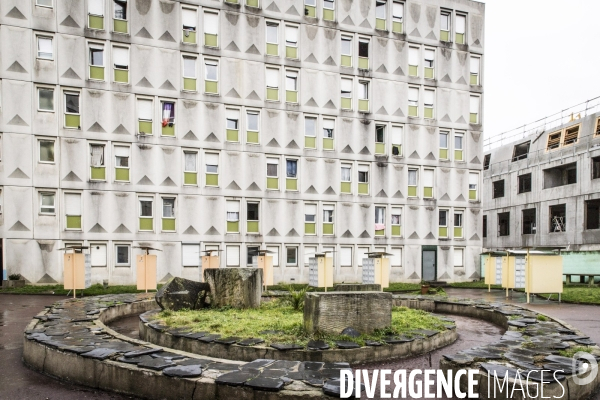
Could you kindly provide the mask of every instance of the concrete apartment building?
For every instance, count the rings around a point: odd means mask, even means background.
[[[178,1],[140,0],[3,0],[0,5],[0,128],[2,151],[0,165],[2,259],[4,272],[22,274],[31,284],[62,282],[62,249],[67,244],[90,246],[93,283],[128,284],[135,282],[135,256],[143,245],[158,248],[158,279],[163,282],[171,276],[200,279],[200,251],[221,249],[221,267],[246,267],[253,261],[249,253],[259,247],[273,250],[276,282],[308,282],[308,260],[315,252],[332,251],[337,282],[360,282],[363,256],[369,251],[391,252],[392,281],[446,280],[459,281],[478,278],[482,225],[481,200],[484,4],[465,0],[304,0],[200,0]]]
[[[564,273],[600,273],[597,266],[600,258],[600,115],[597,105],[590,112],[574,113],[572,117],[565,113],[565,123],[558,123],[555,127],[544,129],[513,142],[486,152],[484,157],[483,186],[484,228],[484,248],[489,250],[528,247],[562,247]]]

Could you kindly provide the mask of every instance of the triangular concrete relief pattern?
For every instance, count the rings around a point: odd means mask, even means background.
[[[331,56],[330,56],[322,63],[325,65],[337,66],[337,65]]]
[[[399,67],[392,73],[395,75],[401,76],[405,76],[405,74],[402,68],[400,67]]]
[[[231,51],[240,52],[240,50],[239,48],[233,40],[224,50]]]
[[[269,147],[281,147],[278,142],[274,137],[271,141],[268,142],[266,146]]]
[[[481,134],[480,132],[471,131],[471,135],[474,141],[478,143],[480,138]]]
[[[171,34],[167,31],[165,31],[159,38],[158,40],[164,41],[175,42],[177,42],[176,41]]]
[[[444,117],[442,117],[441,121],[448,122],[452,122],[448,114],[444,115]]]
[[[387,115],[388,115],[388,113],[384,106],[382,106],[376,113],[376,114]]]
[[[436,159],[433,153],[431,152],[424,158],[427,160],[436,160]]]
[[[277,6],[275,2],[273,1],[266,9],[266,10],[275,12],[279,13],[281,12],[279,8]]]
[[[165,82],[161,85],[159,89],[166,90],[170,90],[174,91],[176,90],[175,88],[169,80],[165,80]]]
[[[409,239],[420,239],[419,235],[415,232],[414,232],[410,235]]]
[[[305,192],[306,195],[306,193],[311,194],[318,194],[318,193],[312,184]]]
[[[402,108],[398,108],[394,113],[393,115],[396,116],[403,117],[405,116],[401,109]]]
[[[479,39],[477,39],[473,42],[473,46],[477,47],[481,47],[481,43]]]
[[[27,19],[23,14],[17,7],[13,7],[6,15],[6,17],[25,20]]]
[[[363,27],[368,29],[372,29],[372,27],[368,20],[366,19],[358,26]]]
[[[467,83],[463,76],[462,76],[458,79],[457,83],[460,84],[466,85]]]
[[[455,201],[459,201],[462,202],[466,201],[463,195],[461,193],[456,199]]]
[[[261,99],[255,91],[253,90],[246,98],[246,99],[251,100],[258,100],[260,101]]]
[[[29,126],[17,113],[8,123],[8,125],[25,126]]]
[[[332,187],[330,185],[327,190],[326,189],[324,193],[322,194],[327,195],[336,195],[336,193]]]
[[[444,274],[438,277],[438,279],[449,279],[451,278],[449,274],[446,271]]]
[[[452,81],[448,74],[447,74],[442,77],[441,81],[445,82],[452,83]]]
[[[470,162],[470,163],[477,164],[481,164],[481,163],[478,157],[476,155]]]
[[[62,78],[73,79],[81,80],[81,79],[77,73],[71,68],[68,68],[61,76]]]
[[[250,191],[261,191],[260,187],[254,182],[245,190]]]
[[[336,109],[335,105],[332,100],[329,100],[324,106],[324,108],[332,109]]]
[[[315,100],[311,97],[305,104],[305,106],[315,107],[319,107]]]
[[[386,73],[387,75],[388,71],[384,64],[383,64],[375,71],[377,72]]]
[[[9,230],[9,231],[13,231],[28,232],[31,230],[24,225],[24,224],[19,221],[17,221]]]
[[[465,124],[466,122],[465,118],[463,116],[459,116],[461,117],[455,122],[458,123]]]
[[[7,71],[21,73],[27,73],[27,70],[17,61],[15,61],[7,70]]]
[[[212,142],[219,143],[220,141],[212,131],[204,140],[204,141],[208,142]]]
[[[199,233],[194,227],[190,225],[183,233],[183,234],[188,235],[199,235]]]
[[[475,234],[468,240],[475,241],[479,241],[480,239],[478,235],[476,234]]]
[[[393,198],[404,198],[404,197],[400,190],[399,190],[394,194]]]
[[[140,185],[154,185],[154,183],[145,175],[144,175],[137,184]]]
[[[130,133],[122,124],[118,124],[120,125],[111,133],[118,134],[130,134]]]
[[[87,129],[88,131],[93,132],[97,132],[104,133],[106,132],[102,126],[97,122],[95,122],[92,126]]]
[[[241,189],[238,184],[234,181],[233,181],[225,188],[228,190],[241,190]]]
[[[299,147],[295,141],[293,140],[291,140],[286,146],[286,148],[291,149],[299,149]]]
[[[358,153],[364,155],[369,155],[371,154],[367,146],[366,146]]]
[[[434,32],[432,30],[426,37],[426,39],[435,40],[437,40],[437,38]]]
[[[226,97],[239,98],[241,97],[237,91],[233,88],[225,95]]]
[[[354,26],[355,24],[353,20],[352,20],[350,16],[348,16],[340,23],[343,24]]]
[[[58,282],[52,278],[49,274],[45,273],[41,279],[36,282],[39,284],[57,284]]]
[[[288,237],[298,237],[300,236],[295,229],[292,228],[285,236]]]
[[[292,5],[286,12],[286,14],[298,16],[300,15],[296,8]]]
[[[418,29],[416,28],[408,35],[416,37],[421,37],[421,35]]]
[[[131,232],[124,224],[120,224],[114,231],[113,233],[131,233]]]
[[[219,231],[213,226],[211,226],[205,233],[205,235],[220,235]]]
[[[447,193],[443,195],[440,199],[440,200],[449,201],[451,200]]]
[[[407,278],[410,279],[420,279],[420,276],[415,272],[414,272]]]
[[[359,236],[359,238],[371,238],[371,237],[367,231],[366,230],[362,232]]]
[[[144,87],[153,88],[153,86],[146,77],[144,77],[135,85],[137,86]]]
[[[475,272],[467,279],[471,280],[475,280],[475,279],[479,280],[480,278],[480,274],[477,272]]]
[[[15,179],[29,179],[29,176],[24,173],[20,168],[16,168],[8,177],[8,178]]]
[[[185,140],[192,140],[197,141],[199,140],[195,134],[191,131],[191,130],[187,132],[186,135],[184,135],[182,139]]]
[[[388,197],[385,191],[383,189],[375,196],[378,197],[382,198],[386,198]]]
[[[80,25],[69,15],[59,24],[62,26],[66,26],[76,28],[80,28]]]
[[[173,180],[169,177],[168,177],[159,185],[162,186],[166,186],[173,187],[177,186]]]
[[[354,154],[354,152],[350,146],[348,145],[343,148],[341,152],[343,153]]]
[[[274,228],[270,230],[268,234],[267,232],[267,236],[275,237],[279,237],[281,236],[279,232]]]
[[[246,50],[245,54],[246,53],[249,54],[253,54],[260,55],[261,54],[257,47],[253,44]]]
[[[173,278],[173,276],[169,273],[168,273],[158,282],[163,283],[167,282]]]
[[[87,232],[90,233],[107,233],[107,231],[98,223],[97,223]]]
[[[72,182],[82,182],[82,180],[72,171],[71,170],[63,179],[63,181]]]
[[[430,232],[424,239],[428,240],[435,239],[436,239],[434,235]]]
[[[416,150],[409,156],[409,158],[414,159],[420,159],[420,157]]]
[[[318,61],[315,56],[314,56],[312,52],[308,57],[304,60],[305,62],[318,63]]]
[[[138,37],[150,39],[154,39],[153,38],[149,32],[147,31],[145,27],[142,27],[138,33],[134,36]]]
[[[348,230],[340,237],[345,238],[354,238],[354,237],[350,231]]]

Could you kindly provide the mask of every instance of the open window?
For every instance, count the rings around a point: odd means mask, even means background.
[[[596,122],[594,133],[595,131],[594,136],[600,136],[600,119],[599,117],[596,121]]]
[[[585,229],[588,230],[596,229],[600,229],[600,200],[596,199],[597,200],[589,200],[585,202],[585,208],[586,216],[585,214],[586,221],[586,225]]]
[[[598,157],[593,157],[591,161],[592,163],[592,179],[596,179],[600,178],[600,156]]]
[[[550,233],[561,232],[566,232],[566,204],[560,204],[558,205],[554,205],[549,207],[550,224]]]
[[[504,197],[504,189],[505,185],[504,184],[504,180],[493,181],[493,198],[499,198]]]
[[[532,188],[532,175],[533,174],[529,173],[527,174],[519,175],[517,179],[518,179],[518,193],[520,194],[524,193],[531,192]]]
[[[498,236],[509,236],[510,234],[510,215],[509,211],[504,213],[498,213]]]
[[[528,156],[529,151],[530,147],[530,141],[527,142],[515,145],[513,150],[513,154],[512,161],[514,162],[522,159],[526,159]]]
[[[536,234],[536,208],[526,209],[522,210],[522,234]]]
[[[486,170],[488,170],[490,166],[491,156],[491,154],[486,154],[484,157],[483,169]]]
[[[580,124],[566,129],[565,132],[563,140],[563,146],[565,146],[577,143],[579,135],[580,128]]]
[[[560,147],[561,139],[562,132],[560,130],[559,132],[555,132],[548,135],[547,144],[547,150],[552,150]]]
[[[577,162],[568,164],[564,165],[560,165],[556,167],[550,168],[543,170],[544,178],[544,189],[562,186],[577,183]]]

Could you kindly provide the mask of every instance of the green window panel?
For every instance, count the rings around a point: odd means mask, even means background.
[[[359,69],[369,69],[369,59],[365,57],[359,57],[359,61],[358,66]]]
[[[440,149],[439,152],[439,158],[445,160],[449,159],[448,158],[448,149]]]
[[[254,143],[258,144],[259,142],[259,132],[253,131],[247,131],[247,142],[250,143]]]
[[[129,81],[129,72],[130,71],[126,70],[115,69],[114,72],[114,80],[115,82],[124,83],[128,83]]]
[[[218,35],[205,33],[204,35],[205,41],[205,46],[210,47],[217,47],[218,45]]]
[[[393,24],[392,28],[394,33],[402,33],[403,31],[403,23],[401,22],[394,21]]]
[[[369,184],[367,183],[358,183],[358,193],[364,195],[368,195],[369,193]]]
[[[342,109],[351,110],[352,108],[352,98],[342,97],[341,100],[341,107]]]
[[[276,56],[278,56],[278,51],[279,47],[278,44],[268,43],[267,44],[267,55]]]
[[[416,77],[418,77],[418,66],[413,65],[409,65],[409,76]]]
[[[176,220],[172,218],[163,218],[162,221],[162,231],[175,231],[176,229]]]
[[[348,67],[352,67],[352,56],[346,55],[342,55],[341,58],[341,66]]]
[[[129,180],[129,169],[125,168],[115,168],[115,180],[117,181],[121,181],[128,182]]]
[[[440,40],[445,42],[449,42],[450,34],[450,32],[448,31],[443,31],[443,29],[440,33]]]
[[[305,136],[305,148],[309,148],[313,149],[316,148],[316,137],[309,136]]]
[[[167,136],[174,137],[175,135],[175,124],[169,124],[165,126],[162,126],[162,136]]]
[[[194,31],[189,31],[183,30],[183,32],[182,41],[185,43],[192,44],[196,44],[197,42],[197,33]]]
[[[456,39],[455,39],[457,44],[464,44],[465,40],[464,34],[457,33],[456,35]]]
[[[298,51],[297,47],[287,46],[286,47],[286,57],[292,59],[297,59],[298,57]]]
[[[478,113],[470,113],[470,123],[473,124],[477,124],[478,122]]]
[[[401,235],[401,226],[397,225],[393,225],[392,228],[392,236],[400,237]]]
[[[305,223],[305,235],[312,235],[316,234],[316,224],[314,223]]]
[[[286,190],[293,191],[297,191],[297,184],[298,180],[297,179],[293,179],[287,178],[286,181]]]
[[[375,230],[375,236],[385,236],[385,230],[383,229],[381,230]]]
[[[82,226],[81,221],[81,216],[67,216],[66,219],[67,229],[81,229]]]
[[[89,28],[94,29],[100,29],[100,30],[104,29],[104,17],[102,16],[89,15]]]
[[[471,74],[470,77],[470,84],[473,85],[478,85],[479,83],[479,78],[478,74]]]
[[[431,187],[424,187],[424,198],[432,198],[433,196],[433,188]]]
[[[418,117],[418,106],[409,106],[409,114],[408,112],[409,117]]]
[[[469,190],[469,200],[477,200],[477,191],[475,190]]]
[[[238,142],[239,140],[239,131],[237,130],[227,129],[226,132],[226,140],[230,142]]]
[[[267,177],[267,189],[274,190],[278,190],[279,188],[279,180],[280,179],[276,178]]]
[[[409,186],[408,189],[408,197],[417,197],[417,186]]]
[[[219,182],[219,178],[218,174],[206,174],[206,186],[218,186]]]
[[[392,149],[396,148],[397,150],[397,156],[402,156],[402,145],[394,145],[393,143],[392,148]]]
[[[230,233],[239,233],[239,221],[227,221],[227,232]]]
[[[377,18],[376,21],[376,26],[375,28],[379,30],[386,30],[386,21],[385,19],[381,19]]]
[[[120,33],[124,33],[124,34],[128,33],[128,21],[124,20],[113,19],[113,28],[114,32]]]
[[[236,4],[238,4],[238,0],[226,0],[227,3]]]
[[[291,103],[297,103],[298,101],[298,93],[299,92],[295,91],[286,90],[286,102]]]
[[[463,161],[463,151],[461,150],[455,150],[455,155],[454,157],[456,161]]]
[[[369,100],[361,99],[359,99],[359,103],[358,105],[359,111],[365,112],[369,112]]]
[[[426,79],[434,79],[434,68],[426,67],[424,69],[424,75]]]
[[[323,149],[326,150],[334,150],[334,139],[328,138],[323,138]]]
[[[455,227],[454,230],[454,237],[457,238],[462,238],[463,236],[463,228],[461,227]]]
[[[375,154],[385,154],[385,143],[376,143],[375,146]]]
[[[351,182],[341,182],[341,192],[344,193],[351,193]]]
[[[139,134],[140,133],[147,134],[151,135],[153,132],[153,125],[152,121],[145,121],[139,120],[138,127]]]
[[[247,233],[259,233],[259,221],[247,221]]]
[[[279,89],[277,88],[267,88],[267,100],[274,101],[279,101]]]
[[[447,238],[448,236],[448,228],[446,227],[439,227],[439,237],[442,238]]]
[[[334,21],[335,17],[335,15],[334,10],[327,9],[323,9],[323,19],[329,21]]]
[[[74,128],[79,129],[80,127],[80,115],[69,114],[65,114],[65,127],[70,128]]]
[[[332,223],[323,223],[323,234],[326,235],[333,235],[334,233],[334,224]]]
[[[104,67],[92,66],[90,66],[90,79],[100,80],[104,80]]]
[[[187,185],[197,185],[197,175],[199,175],[195,172],[184,172],[184,184]]]
[[[105,174],[105,167],[91,167],[91,179],[94,180],[105,180],[106,175]]]
[[[434,117],[434,109],[430,107],[425,107],[424,110],[424,118],[431,119],[435,118]]]
[[[153,218],[141,218],[140,216],[139,221],[139,230],[142,231],[153,231]]]
[[[184,88],[184,90],[189,91],[196,91],[197,89],[197,80],[193,78],[183,78]]]
[[[255,7],[258,8],[259,6],[259,1],[257,0],[246,0],[246,5],[251,7]]]
[[[316,7],[312,6],[305,5],[305,16],[307,17],[316,18]]]
[[[205,81],[205,93],[217,94],[218,92],[218,81]]]

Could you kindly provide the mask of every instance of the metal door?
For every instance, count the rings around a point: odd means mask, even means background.
[[[515,288],[525,288],[525,258],[524,256],[522,257],[516,257],[515,264]]]
[[[436,250],[422,250],[422,280],[427,281],[435,281],[437,276],[436,254]]]

